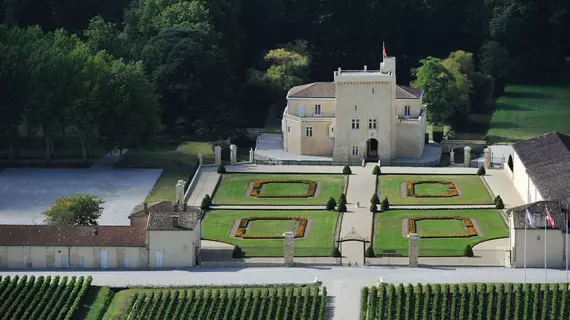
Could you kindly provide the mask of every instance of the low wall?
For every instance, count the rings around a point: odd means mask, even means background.
[[[486,146],[487,146],[487,142],[484,140],[442,140],[440,143],[443,153],[448,153],[452,150],[458,148],[463,148],[466,146],[470,146],[472,149],[472,153],[482,153]]]
[[[198,164],[198,167],[194,174],[192,179],[188,185],[184,195],[184,202],[186,203],[189,199],[200,177],[203,165],[201,164],[202,163]]]

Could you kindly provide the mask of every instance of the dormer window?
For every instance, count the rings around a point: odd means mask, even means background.
[[[408,105],[407,104],[404,108],[404,117],[408,118],[409,116],[410,118],[411,112],[411,107]]]
[[[321,117],[322,115],[322,106],[319,104],[315,104],[313,107],[313,116],[317,117]]]

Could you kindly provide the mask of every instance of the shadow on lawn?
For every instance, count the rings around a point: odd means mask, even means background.
[[[530,92],[526,91],[520,92],[508,91],[504,93],[504,97],[510,98],[525,99],[550,99],[551,97],[550,95],[542,93],[536,92]]]

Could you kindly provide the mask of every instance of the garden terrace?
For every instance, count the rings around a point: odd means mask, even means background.
[[[408,249],[409,219],[422,216],[422,221],[416,225],[416,231],[420,233],[419,256],[464,256],[466,245],[473,246],[481,242],[488,240],[508,237],[508,230],[498,210],[391,210],[385,213],[378,213],[375,217],[375,227],[374,248],[377,255],[381,255],[385,252],[404,256],[408,256]],[[477,234],[463,237],[456,237],[462,234],[469,232],[470,228],[465,225],[464,218],[468,218]],[[423,232],[429,237],[421,238]],[[446,235],[456,235],[452,239]],[[449,217],[449,219],[441,219],[441,217]],[[454,217],[461,217],[459,221]]]
[[[381,199],[387,197],[392,205],[474,205],[493,204],[493,200],[479,176],[473,175],[382,175],[380,178],[379,196]]]
[[[305,234],[306,228],[308,221],[307,219],[299,217],[251,217],[249,218],[243,218],[239,221],[239,225],[234,235],[236,237],[244,239],[282,239],[285,237],[279,233],[287,232],[295,232],[295,238],[302,238]]]
[[[329,198],[333,197],[337,198],[344,189],[349,180],[344,175],[296,174],[254,174],[230,173],[222,175],[221,179],[214,193],[212,201],[214,205],[315,205],[324,206]]]
[[[213,210],[206,213],[202,229],[202,235],[203,239],[218,241],[240,246],[247,257],[259,256],[276,257],[283,257],[283,245],[282,234],[287,231],[292,231],[299,235],[299,227],[304,225],[301,222],[304,218],[307,222],[304,228],[302,237],[295,239],[295,256],[305,257],[316,256],[329,256],[333,248],[336,221],[338,213],[318,210],[295,211],[289,210]],[[243,219],[248,219],[246,235],[261,236],[264,238],[246,239],[235,236],[242,224]],[[295,224],[292,223],[292,217],[299,218],[299,222]],[[260,218],[264,220],[254,220],[250,230],[251,219]],[[266,238],[271,236],[273,239]]]

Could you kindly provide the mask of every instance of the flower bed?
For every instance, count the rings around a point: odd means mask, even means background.
[[[451,197],[460,196],[455,185],[453,182],[437,181],[430,181],[415,180],[409,181],[406,185],[407,195],[411,197],[420,198],[446,197]],[[434,195],[419,194],[415,193],[415,185],[420,184],[427,184],[425,183],[438,184],[442,184],[446,186],[448,190],[448,192],[444,194]]]
[[[306,198],[315,196],[316,189],[317,187],[317,183],[312,181],[306,180],[259,180],[254,182],[254,184],[250,196],[260,198]],[[307,192],[303,194],[287,195],[266,195],[262,194],[262,188],[264,184],[269,184],[272,183],[300,183],[308,185]]]
[[[248,225],[250,221],[265,220],[294,220],[298,222],[295,234],[295,238],[303,237],[305,233],[306,228],[308,221],[307,219],[300,217],[251,217],[247,218],[242,218],[240,221],[239,226],[234,236],[245,239],[283,239],[284,237],[283,235],[277,236],[250,236],[246,234],[246,230]]]
[[[413,217],[408,219],[408,234],[417,233],[416,225],[416,221],[427,220],[459,220],[463,222],[466,229],[466,232],[462,234],[426,234],[419,236],[422,238],[460,238],[476,236],[478,235],[470,218],[466,218],[458,216],[443,216],[429,217]]]

